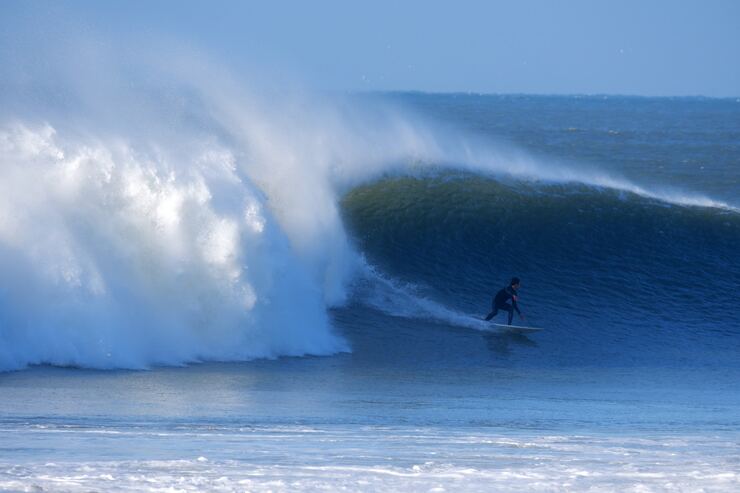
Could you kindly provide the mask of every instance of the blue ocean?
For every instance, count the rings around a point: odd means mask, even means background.
[[[280,491],[731,492],[740,490],[740,99],[394,93],[291,95],[249,91],[205,78],[188,90],[137,88],[111,94],[38,92],[6,103],[0,123],[0,491]],[[525,335],[485,323],[492,296],[515,276],[522,278],[518,305],[527,318],[513,322],[544,329]],[[115,101],[116,112],[102,111],[98,101]]]

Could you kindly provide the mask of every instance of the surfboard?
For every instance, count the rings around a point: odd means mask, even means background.
[[[509,325],[494,323],[489,324],[499,330],[504,331],[511,333],[520,334],[534,333],[543,330],[542,328]]]

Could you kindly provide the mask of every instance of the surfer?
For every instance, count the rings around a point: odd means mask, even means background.
[[[489,321],[501,310],[508,312],[508,325],[511,325],[513,317],[514,309],[518,313],[521,318],[525,319],[524,315],[520,311],[517,303],[518,299],[518,291],[520,287],[520,279],[516,277],[511,279],[510,285],[500,290],[493,299],[492,304],[492,311],[486,316],[485,320]],[[511,304],[507,303],[510,298]]]

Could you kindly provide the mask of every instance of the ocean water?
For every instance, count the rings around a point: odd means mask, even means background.
[[[254,91],[202,82],[182,92],[152,92],[111,120],[89,109],[88,94],[66,93],[63,103],[44,93],[5,111],[0,135],[0,491],[739,491],[740,477],[740,102],[734,99],[529,96],[400,93],[298,98],[278,103]],[[520,304],[528,322],[545,330],[527,335],[500,332],[482,321],[494,293],[515,275],[523,279]]]

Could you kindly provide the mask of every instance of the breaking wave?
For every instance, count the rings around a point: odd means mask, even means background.
[[[411,244],[421,223],[435,214],[459,214],[474,202],[478,208],[494,204],[503,223],[473,223],[490,241],[513,230],[526,237],[522,218],[506,223],[511,214],[539,207],[541,191],[597,189],[587,200],[609,195],[605,207],[622,207],[617,195],[627,193],[651,204],[646,217],[670,203],[736,214],[736,206],[677,191],[652,191],[593,169],[578,168],[535,158],[406,114],[378,98],[328,97],[297,92],[253,89],[207,63],[194,66],[174,60],[167,72],[149,67],[137,78],[128,72],[110,75],[94,90],[61,77],[63,91],[33,90],[0,114],[0,358],[0,370],[18,369],[34,363],[102,368],[142,368],[207,360],[240,360],[287,355],[324,355],[352,349],[333,326],[326,310],[356,296],[385,311],[408,317],[429,317],[469,326],[471,305],[429,299],[393,278],[397,275],[414,283],[427,274],[393,266],[398,250],[386,258],[377,252],[399,245],[393,238],[401,224]],[[386,189],[401,176],[427,187],[448,183],[449,169],[489,184],[481,195],[471,190],[462,202],[449,201],[427,191]],[[367,207],[393,214],[383,204],[417,198],[405,208],[417,214],[406,223],[381,214],[355,215],[351,236],[345,228],[346,212]],[[517,203],[512,213],[491,194],[490,183],[498,184],[497,196]],[[569,197],[565,216],[577,217],[581,198]],[[361,188],[374,183],[374,200],[362,203]],[[386,293],[407,297],[410,303],[383,303]],[[422,255],[411,255],[405,265],[436,261]],[[435,241],[448,242],[449,231],[437,230]],[[470,265],[459,252],[447,262]],[[358,289],[358,278],[374,286],[370,291]],[[367,230],[373,221],[387,224],[378,231]],[[483,281],[470,282],[471,289],[481,289]],[[363,234],[373,236],[367,243],[356,239]],[[548,222],[529,226],[548,229]]]

